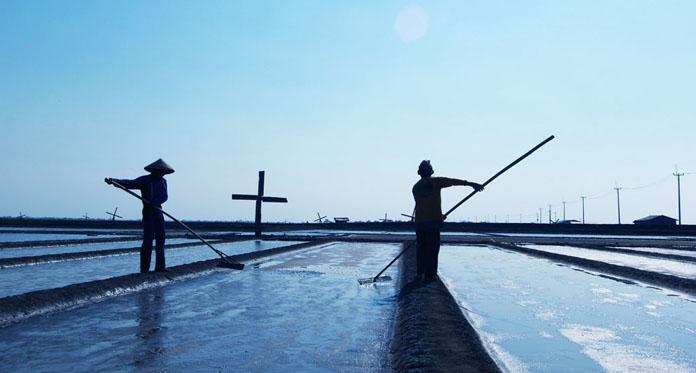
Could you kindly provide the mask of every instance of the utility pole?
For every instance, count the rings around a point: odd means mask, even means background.
[[[680,177],[684,175],[684,173],[679,173],[677,169],[677,167],[675,164],[675,173],[672,174],[677,177],[678,185],[678,217],[679,225],[683,224],[682,223],[681,214],[681,209],[680,190]]]
[[[552,222],[552,216],[551,218],[552,214],[551,216],[552,205],[551,204],[547,205],[549,206],[549,224],[553,223]]]
[[[582,224],[585,224],[585,198],[588,198],[585,196],[580,196],[580,197],[582,201]]]
[[[564,201],[562,202],[563,206],[563,220],[566,220],[566,201]]]
[[[539,208],[538,223],[541,223],[543,215],[542,216],[542,212],[543,208]]]
[[[618,224],[621,224],[620,213],[620,198],[619,191],[623,188],[617,187],[613,188],[616,190],[617,196],[617,202],[618,220]]]

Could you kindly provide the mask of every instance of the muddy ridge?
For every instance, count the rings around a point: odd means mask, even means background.
[[[400,272],[401,289],[399,295],[394,336],[391,347],[390,358],[393,371],[398,372],[410,371],[439,372],[501,372],[500,368],[486,350],[478,334],[462,313],[456,301],[439,278],[428,283],[414,282],[416,250],[412,249],[402,256]]]

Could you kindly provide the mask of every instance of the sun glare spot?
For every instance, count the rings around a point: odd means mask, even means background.
[[[411,5],[400,10],[396,17],[394,28],[396,33],[404,42],[413,42],[423,37],[427,30],[428,24],[428,16],[425,10],[416,5]]]

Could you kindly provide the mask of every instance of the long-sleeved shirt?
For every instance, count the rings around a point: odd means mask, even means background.
[[[463,185],[464,181],[462,180],[443,177],[424,177],[413,186],[412,191],[415,201],[415,223],[422,223],[431,222],[440,223],[444,220],[441,207],[441,189],[456,185]]]
[[[125,179],[113,179],[126,188],[131,189],[137,189],[141,190],[141,196],[146,200],[154,204],[155,206],[160,207],[168,198],[166,179],[159,175],[150,174],[139,177],[133,180]],[[149,208],[148,204],[144,203],[144,209]]]

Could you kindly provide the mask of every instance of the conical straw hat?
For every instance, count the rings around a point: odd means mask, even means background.
[[[166,174],[170,174],[174,172],[174,169],[170,166],[164,161],[161,158],[156,161],[145,167],[143,168],[147,171],[153,173]]]

